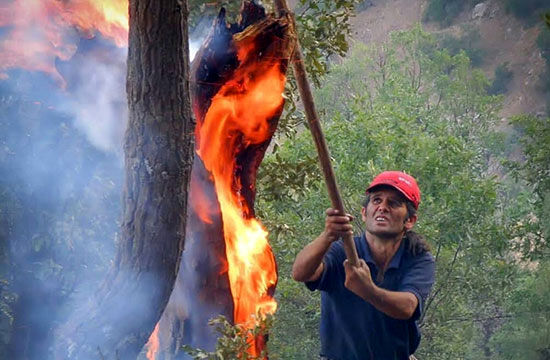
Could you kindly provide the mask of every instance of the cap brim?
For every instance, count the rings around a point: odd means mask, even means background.
[[[413,199],[411,199],[407,193],[403,190],[394,184],[383,181],[382,181],[370,186],[366,189],[366,192],[370,192],[373,189],[379,186],[388,186],[393,188],[400,192],[407,200],[411,201],[415,208],[417,210],[418,206]]]

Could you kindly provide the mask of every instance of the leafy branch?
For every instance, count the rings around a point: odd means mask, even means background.
[[[272,326],[273,322],[273,316],[269,315],[263,316],[259,314],[256,317],[257,321],[253,328],[249,328],[241,324],[233,325],[222,315],[210,320],[209,325],[214,327],[217,334],[219,334],[215,350],[210,352],[202,349],[194,348],[188,345],[183,345],[183,349],[195,360],[262,360],[266,358],[267,352],[264,348],[259,355],[250,355],[248,351],[251,345],[250,339],[255,339],[267,336],[269,330]]]

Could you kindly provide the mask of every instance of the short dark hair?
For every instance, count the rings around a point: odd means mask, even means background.
[[[414,256],[421,254],[425,252],[429,252],[431,249],[429,245],[423,236],[419,234],[412,230],[408,230],[405,234],[405,239],[407,248],[410,253]],[[405,203],[407,211],[407,219],[411,218],[411,217],[416,215],[417,211],[412,202],[403,196],[403,200]],[[367,192],[362,204],[362,206],[366,208],[369,202],[371,197],[371,193]],[[394,188],[388,186],[386,188]],[[375,188],[379,190],[379,187]]]

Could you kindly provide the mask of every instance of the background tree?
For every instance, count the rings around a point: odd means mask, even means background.
[[[500,312],[502,298],[516,269],[507,261],[508,219],[502,216],[506,204],[504,187],[497,182],[492,165],[501,136],[493,130],[502,98],[486,95],[488,81],[482,73],[471,68],[469,60],[463,52],[452,56],[445,50],[441,50],[432,36],[417,27],[409,31],[393,33],[389,41],[377,49],[356,44],[348,59],[333,69],[317,93],[317,102],[325,120],[325,132],[343,195],[351,212],[357,215],[367,182],[384,169],[406,170],[418,178],[423,194],[418,229],[431,242],[437,263],[437,280],[431,296],[426,303],[426,315],[422,320],[424,339],[417,356],[424,359],[459,358],[490,352],[487,341],[494,328],[489,319]],[[267,159],[258,206],[271,231],[280,270],[278,293],[281,308],[276,315],[271,344],[271,357],[309,359],[318,351],[319,297],[290,279],[290,269],[296,253],[322,230],[324,209],[330,205],[322,183],[308,163],[315,149],[306,131],[280,146],[277,154]],[[295,164],[286,171],[274,174],[268,172],[280,162]],[[284,187],[267,185],[275,178],[288,185]],[[363,226],[357,221],[357,231]]]
[[[550,304],[548,300],[550,296],[550,266],[548,261],[542,261],[535,271],[526,269],[519,283],[509,297],[506,305],[505,324],[493,335],[491,344],[494,349],[494,359],[510,359],[543,360],[550,358]]]
[[[529,189],[528,200],[533,204],[533,208],[523,212],[521,221],[515,225],[516,237],[514,247],[519,257],[522,272],[516,281],[517,285],[506,300],[504,324],[491,339],[496,359],[525,359],[542,360],[550,358],[550,299],[550,263],[548,259],[549,250],[548,239],[550,235],[550,184],[549,180],[550,170],[550,119],[524,115],[511,119],[515,129],[514,137],[519,138],[519,142],[524,158],[511,164],[514,176]]]

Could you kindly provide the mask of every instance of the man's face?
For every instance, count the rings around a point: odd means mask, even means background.
[[[416,221],[416,214],[409,218],[407,215],[406,200],[402,194],[396,190],[388,187],[388,188],[373,189],[370,193],[370,200],[366,207],[362,208],[362,218],[366,225],[366,231],[382,239],[394,239],[400,235],[405,231],[412,229]]]

